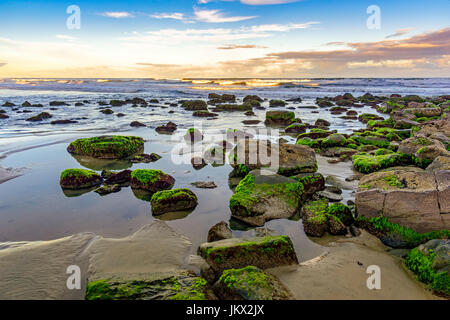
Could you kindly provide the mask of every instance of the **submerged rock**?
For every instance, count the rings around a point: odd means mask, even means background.
[[[135,169],[131,174],[131,186],[132,188],[145,190],[151,192],[157,192],[163,190],[171,189],[175,183],[175,179],[171,176],[165,173],[160,170],[142,169]]]
[[[132,163],[148,163],[155,162],[162,158],[161,156],[155,153],[149,154],[145,154],[139,154],[134,156],[131,160]]]
[[[157,192],[153,195],[151,199],[152,211],[153,215],[160,215],[164,213],[170,212],[181,211],[187,211],[196,207],[198,202],[196,195],[192,191],[188,189],[175,189],[173,190],[166,190]]]
[[[212,189],[217,188],[217,186],[214,181],[209,181],[205,182],[201,181],[203,182],[194,182],[190,184],[198,188],[208,189]]]
[[[111,193],[115,193],[121,191],[121,186],[117,184],[112,184],[114,185],[105,185],[93,191],[103,196]]]
[[[161,134],[170,134],[177,130],[177,125],[174,123],[169,121],[166,125],[162,125],[157,127],[155,130],[157,132]]]
[[[125,159],[139,152],[142,152],[144,148],[144,141],[141,137],[129,136],[102,136],[98,137],[86,138],[76,140],[69,145],[67,149],[68,152],[75,155],[82,155],[102,159]]]
[[[230,269],[243,268],[251,265],[263,269],[286,265],[294,265],[299,263],[291,240],[288,236],[267,236],[265,237],[243,238],[234,238],[205,243],[199,246],[198,250],[198,254],[203,257],[210,266],[213,272],[218,276],[225,270]]]
[[[222,275],[214,286],[214,291],[219,298],[226,300],[289,300],[293,299],[293,296],[277,277],[267,273],[256,267],[252,266],[248,266],[240,269],[233,269],[225,270]]]
[[[60,184],[62,188],[67,189],[73,189],[73,190],[90,188],[102,184],[103,178],[98,174],[96,172],[84,169],[66,169],[61,173],[60,180]]]

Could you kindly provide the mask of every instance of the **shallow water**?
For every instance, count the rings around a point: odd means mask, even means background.
[[[42,103],[44,108],[20,107],[17,111],[28,109],[32,113],[17,113],[10,108],[2,107],[11,118],[0,121],[0,158],[2,167],[27,168],[24,175],[0,185],[0,242],[53,239],[88,231],[107,237],[123,237],[131,234],[154,219],[149,202],[139,199],[130,188],[124,188],[118,193],[103,196],[90,192],[76,196],[64,193],[59,186],[60,172],[65,169],[86,167],[99,171],[103,168],[117,169],[136,168],[160,169],[177,179],[174,188],[189,187],[198,195],[199,204],[193,212],[176,215],[170,214],[159,217],[191,239],[193,254],[199,244],[206,241],[207,232],[211,226],[223,220],[229,222],[231,215],[227,203],[232,194],[227,177],[232,168],[227,164],[216,167],[209,165],[200,170],[194,170],[189,162],[179,164],[172,158],[171,151],[178,143],[187,128],[201,125],[205,131],[248,128],[265,128],[263,122],[266,110],[255,110],[256,116],[249,117],[240,112],[220,113],[217,119],[196,119],[191,116],[192,112],[166,105],[182,99],[206,98],[208,93],[215,90],[195,90],[192,82],[143,80],[135,81],[114,81],[103,83],[87,80],[82,83],[65,83],[34,81],[27,84],[19,84],[11,80],[4,80],[0,84],[0,103],[10,101],[19,105],[26,100],[32,103]],[[246,86],[244,91],[226,91],[237,94],[239,102],[246,94],[257,94],[266,99],[279,98],[284,99],[302,97],[303,103],[290,103],[287,107],[306,123],[313,123],[318,117],[332,122],[331,128],[346,133],[366,126],[360,122],[342,119],[329,113],[328,109],[311,109],[302,107],[315,105],[314,101],[316,96],[335,95],[350,92],[357,95],[369,92],[376,94],[389,94],[393,93],[426,95],[449,94],[450,79],[421,79],[413,80],[391,79],[325,79],[315,81],[320,85],[307,87],[303,85],[253,88]],[[133,164],[125,162],[89,163],[71,156],[66,150],[68,143],[76,138],[118,133],[141,136],[146,140],[145,153],[155,152],[164,158],[149,164]],[[277,234],[287,234],[292,238],[300,261],[305,261],[322,253],[322,248],[307,238],[303,231],[301,221],[281,219],[268,222],[265,227],[273,230]],[[160,102],[145,108],[128,105],[120,107],[111,107],[116,113],[121,112],[127,116],[105,115],[99,112],[98,100],[121,99],[139,97],[146,99],[157,98]],[[324,158],[319,158],[319,171],[325,175],[331,174],[343,179],[352,173],[351,163],[328,164]],[[175,122],[179,129],[174,136],[157,134],[153,128],[170,120]],[[24,119],[44,111],[51,112],[53,118],[37,123],[29,123]],[[215,189],[198,189],[189,184],[197,181],[214,181],[219,186]],[[239,237],[253,234],[251,230],[245,231],[239,223],[232,221],[234,236]],[[52,100],[61,100],[72,104],[51,110],[47,103]],[[73,119],[80,122],[68,125],[51,125],[50,120]],[[130,130],[130,121],[141,121],[148,127]],[[259,119],[261,124],[249,126],[243,125],[242,120]],[[354,108],[359,113],[378,113],[373,108]],[[344,200],[353,199],[352,190],[344,190]],[[79,108],[73,104],[84,100],[91,102]],[[216,83],[201,84],[208,88],[220,86]],[[284,137],[289,141],[294,142],[293,137]],[[273,110],[287,108],[269,108]],[[267,101],[262,105],[268,107]]]

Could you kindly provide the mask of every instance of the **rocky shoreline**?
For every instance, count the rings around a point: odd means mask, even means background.
[[[241,100],[232,94],[209,94],[208,101],[198,100],[179,101],[180,107],[195,117],[216,118],[225,113],[243,113],[252,118],[254,110],[265,110],[265,127],[278,129],[295,144],[282,137],[276,141],[259,138],[250,130],[234,129],[227,130],[225,140],[219,141],[200,155],[190,155],[193,170],[200,170],[207,165],[222,166],[227,159],[232,169],[229,175],[229,184],[233,192],[228,204],[232,218],[251,227],[263,227],[269,220],[299,218],[305,233],[314,241],[321,242],[318,238],[332,236],[336,240],[324,246],[329,254],[315,263],[300,265],[291,239],[286,235],[263,234],[255,237],[235,238],[226,221],[214,226],[208,232],[208,242],[200,245],[197,250],[200,273],[196,274],[180,261],[187,258],[186,251],[168,264],[167,269],[149,266],[163,264],[163,252],[154,253],[150,264],[143,267],[141,259],[151,259],[139,250],[118,268],[106,253],[114,253],[119,256],[130,249],[124,245],[115,246],[92,235],[82,235],[85,247],[80,254],[89,274],[86,278],[85,295],[76,297],[90,299],[241,299],[326,299],[333,298],[425,299],[450,296],[449,254],[450,244],[450,181],[450,96],[426,98],[415,95],[380,97],[367,94],[357,98],[348,93],[334,97],[316,98],[316,107],[348,121],[359,121],[367,127],[348,133],[331,130],[329,121],[319,118],[313,123],[303,123],[290,106],[291,102],[275,99],[269,101],[250,94]],[[59,183],[65,194],[76,191],[79,195],[93,191],[103,195],[113,194],[129,187],[143,199],[149,199],[154,217],[176,212],[188,214],[198,205],[198,196],[188,188],[173,189],[176,179],[168,173],[157,169],[109,170],[67,168],[61,174]],[[144,153],[144,140],[137,136],[109,135],[78,139],[68,144],[67,151],[74,157],[146,163],[160,161],[161,155]],[[360,283],[335,268],[341,262],[348,273],[366,264],[381,264],[392,283],[379,292],[373,293],[366,287],[359,269]],[[160,134],[179,133],[187,151],[207,140],[207,133],[196,128],[179,129],[177,124],[170,122],[155,129]],[[40,243],[0,250],[11,263],[6,265],[0,281],[1,286],[16,282],[11,269],[20,251],[30,247],[39,253]],[[353,174],[342,179],[320,173],[319,161],[326,159],[331,168],[350,161]],[[139,98],[99,103],[100,111],[107,116],[114,113],[111,108],[129,104],[145,107],[152,103]],[[325,281],[329,281],[331,276],[322,274],[323,268],[339,272],[344,280],[330,285],[333,289],[326,293]],[[305,274],[324,284],[310,294],[303,295],[301,286],[312,286]],[[402,264],[431,290],[427,293],[402,269]],[[43,121],[52,117],[50,113],[43,112],[31,117],[26,121]],[[161,223],[142,228],[152,237],[153,228],[165,229]],[[387,253],[388,248],[404,250],[399,258]],[[376,113],[359,113],[358,109],[367,106],[375,109]],[[13,103],[5,102],[2,107],[18,110]],[[396,287],[399,278],[406,285],[400,290]],[[54,297],[63,298],[65,293],[59,289]],[[155,233],[163,243],[168,235]],[[50,106],[64,106],[65,102],[55,101]],[[140,231],[130,237],[139,240]],[[214,188],[210,181],[204,188]],[[360,262],[364,258],[371,262]],[[76,259],[69,254],[68,259]]]

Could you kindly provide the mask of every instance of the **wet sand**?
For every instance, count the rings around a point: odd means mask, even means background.
[[[291,290],[296,299],[303,300],[419,300],[441,299],[425,289],[424,285],[415,280],[413,275],[402,265],[402,260],[386,252],[386,247],[375,237],[363,231],[360,237],[345,239],[340,239],[326,245],[327,253],[309,261],[302,263],[294,270],[286,268],[274,268],[267,271],[279,277],[282,282]],[[376,265],[380,267],[381,273],[381,290],[371,290],[367,288],[366,282],[371,274],[366,273],[367,267],[371,265]]]

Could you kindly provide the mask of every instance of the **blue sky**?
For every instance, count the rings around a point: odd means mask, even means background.
[[[1,1],[0,9],[0,77],[43,77],[47,76],[70,77],[149,77],[170,78],[193,77],[298,77],[357,76],[450,76],[448,37],[450,0],[420,1],[390,1],[250,0],[207,0],[106,1],[91,1]],[[66,7],[77,4],[81,11],[81,29],[69,30],[66,26]],[[366,22],[369,16],[365,10],[371,5],[378,5],[381,13],[381,29],[367,29]]]

